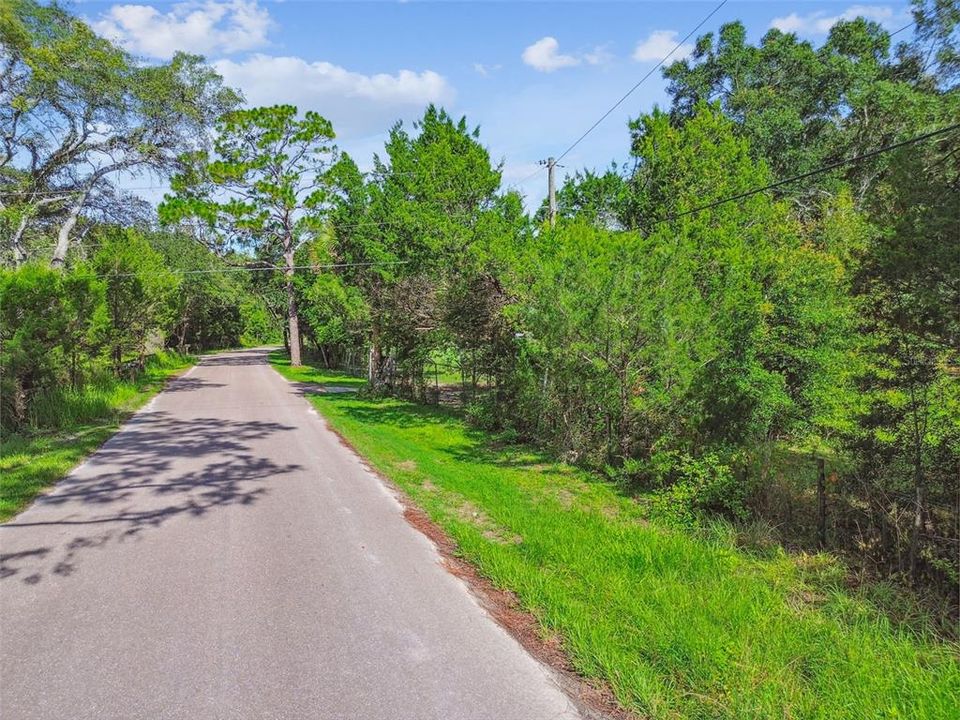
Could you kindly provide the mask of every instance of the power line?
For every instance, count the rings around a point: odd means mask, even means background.
[[[722,0],[719,4],[709,13],[654,66],[636,83],[612,106],[578,138],[560,154],[555,158],[555,162],[559,162],[595,129],[618,107],[650,77],[693,35],[715,14],[726,4],[728,0]],[[541,165],[529,175],[518,181],[507,186],[519,189],[524,184],[542,172],[545,166]]]
[[[0,191],[0,197],[16,196],[41,197],[47,197],[60,196],[66,198],[82,193],[82,190],[57,189],[59,190],[35,190],[13,191]],[[395,171],[391,170],[359,172],[365,176],[377,176],[383,178],[393,176],[414,176],[425,174],[436,180],[436,176],[430,169],[423,169],[419,171]],[[119,192],[142,191],[147,190],[168,191],[172,188],[168,185],[129,186],[110,185],[109,188]]]
[[[748,197],[811,177],[847,165],[862,161],[866,159],[952,131],[960,128],[960,122],[935,130],[855,156],[837,161],[808,172],[804,173],[757,188],[737,194],[678,213],[672,214],[658,222],[665,222],[674,220],[728,203]]]
[[[45,197],[58,197],[66,199],[84,192],[83,190],[52,190],[0,191],[0,198],[7,197],[27,197],[31,199]],[[170,191],[170,186],[158,185],[156,186],[109,186],[109,189],[119,192],[148,191]],[[418,174],[414,172],[389,172],[385,173],[365,172],[360,175],[377,175],[381,177],[388,175],[403,176],[412,176]],[[426,173],[435,179],[431,172]],[[107,189],[100,186],[99,190]]]
[[[558,163],[597,127],[657,70],[692,36],[714,15],[726,4],[728,0],[723,0],[715,7],[654,66],[589,128],[566,149],[555,158]]]
[[[65,199],[86,192],[80,188],[75,190],[63,190],[9,191],[0,191],[0,197],[11,197],[15,196],[35,198],[38,197],[61,197]],[[170,188],[163,186],[145,186],[123,187],[110,185],[109,187],[98,187],[94,189],[100,190],[109,189],[121,192],[126,192],[148,190],[167,190]]]
[[[348,267],[362,267],[406,264],[410,261],[402,260],[396,261],[358,262],[302,265],[296,265],[288,267],[271,265],[258,267],[249,267],[231,266],[213,269],[204,269],[184,270],[170,269],[171,273],[180,275],[209,274],[227,272],[247,272],[308,269],[314,270],[343,268]],[[96,275],[97,278],[120,277],[133,277],[140,273],[119,273],[113,274]]]
[[[726,0],[722,1],[692,30],[661,60],[645,75],[622,97],[608,110],[584,133],[556,158],[557,162],[571,151],[597,127],[645,81],[660,67],[695,33],[718,11],[726,4]],[[535,171],[521,180],[508,186],[517,188],[536,176],[543,171],[543,167],[538,167]],[[894,31],[888,32],[888,37],[892,37],[915,25],[917,21],[913,20]],[[774,87],[780,84],[776,83]]]
[[[892,38],[894,36],[916,24],[916,21],[912,21],[905,25],[894,31],[888,33],[888,37]]]

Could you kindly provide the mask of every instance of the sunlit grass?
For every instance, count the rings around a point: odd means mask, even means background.
[[[269,353],[269,360],[284,376],[293,381],[313,383],[342,387],[359,388],[364,386],[367,382],[365,378],[355,376],[343,371],[312,367],[307,365],[296,367],[291,367],[288,355],[282,349]]]
[[[25,432],[0,438],[0,522],[6,521],[23,509],[39,494],[62,477],[113,434],[121,422],[161,388],[168,378],[193,364],[192,357],[166,352],[151,356],[142,375],[134,381],[121,381],[106,375],[83,387],[75,389],[65,388],[45,393],[31,403],[30,428]]]
[[[960,670],[957,648],[926,635],[894,628],[869,602],[845,589],[834,559],[826,555],[746,554],[737,549],[734,535],[718,531],[695,535],[649,523],[638,504],[595,477],[526,449],[496,447],[449,411],[401,402],[344,395],[313,395],[310,399],[336,430],[344,435],[377,469],[392,479],[455,538],[460,552],[498,585],[513,591],[549,633],[559,633],[580,673],[607,680],[624,706],[656,718],[954,718],[960,699]],[[280,367],[283,373],[298,380],[322,382],[326,374]]]

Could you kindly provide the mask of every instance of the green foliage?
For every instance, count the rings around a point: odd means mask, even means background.
[[[670,525],[690,528],[695,526],[705,517],[721,515],[733,520],[744,521],[749,517],[748,502],[751,489],[745,480],[737,478],[729,465],[716,452],[708,452],[698,458],[676,451],[656,452],[649,461],[654,486],[660,488],[650,496],[650,501],[654,516]]]
[[[104,285],[85,268],[79,268],[69,276],[37,265],[28,265],[16,271],[0,269],[0,368],[2,372],[0,423],[5,428],[16,427],[28,422],[30,405],[37,393],[69,379],[72,385],[76,383],[81,355],[97,350],[99,336],[105,325],[104,302]]]
[[[557,211],[559,218],[576,219],[610,229],[626,229],[629,214],[629,206],[632,199],[628,182],[623,177],[619,168],[614,163],[608,170],[601,174],[589,170],[577,171],[571,176],[567,177],[556,193]],[[546,198],[535,216],[538,221],[543,222],[547,219],[548,203]]]
[[[960,458],[951,428],[957,425],[958,306],[960,204],[957,191],[957,135],[910,145],[786,187],[805,242],[836,260],[799,255],[782,267],[794,287],[782,301],[781,329],[764,346],[775,353],[789,376],[810,379],[787,412],[810,408],[808,431],[843,449],[856,460],[852,480],[867,511],[853,509],[845,521],[857,528],[853,538],[838,538],[858,553],[869,547],[874,561],[887,571],[907,572],[916,583],[922,575],[953,589],[960,569],[956,562],[956,474]],[[914,1],[915,37],[893,48],[886,30],[862,19],[838,22],[821,48],[772,29],[756,47],[749,44],[741,23],[725,24],[718,37],[701,37],[692,61],[676,62],[665,71],[673,98],[672,116],[677,122],[688,123],[702,98],[717,97],[736,134],[748,140],[752,154],[770,166],[776,180],[951,124],[960,111],[957,77],[957,33],[960,11],[954,1]],[[833,352],[809,354],[811,336],[834,335]],[[840,281],[826,285],[815,279],[833,272]],[[943,560],[954,557],[949,571]]]
[[[256,293],[251,272],[246,272],[248,257],[236,256],[227,261],[217,256],[195,239],[180,233],[163,231],[151,233],[146,236],[151,246],[163,255],[165,266],[179,276],[179,286],[172,300],[172,315],[166,329],[166,345],[176,347],[181,351],[199,351],[248,345],[259,345],[280,339],[279,324],[270,313],[263,299]]]
[[[33,264],[0,271],[0,422],[6,433],[27,427],[58,427],[58,422],[73,424],[108,408],[116,378],[109,376],[104,350],[108,351],[114,375],[131,375],[142,369],[147,355],[153,355],[166,344],[204,349],[237,344],[242,333],[258,343],[275,331],[275,323],[264,317],[264,306],[248,291],[248,278],[217,272],[177,272],[190,269],[224,269],[223,263],[190,238],[168,234],[149,234],[116,228],[102,228],[93,236],[98,248],[90,263],[77,263],[64,272]]]
[[[334,135],[331,123],[317,113],[308,111],[299,119],[297,109],[289,105],[272,106],[226,112],[217,122],[213,152],[199,151],[183,157],[187,169],[173,178],[172,188],[176,194],[166,197],[159,209],[162,222],[173,223],[185,218],[197,218],[217,232],[218,247],[238,247],[244,249],[293,249],[316,229],[317,217],[308,211],[321,208],[329,195],[323,176],[334,149],[331,143]]]
[[[42,4],[32,0],[6,0],[0,10],[0,47],[4,101],[0,110],[4,148],[0,155],[0,181],[5,190],[16,192],[15,201],[2,203],[0,221],[11,230],[5,249],[16,264],[30,256],[49,257],[51,245],[47,234],[56,229],[57,240],[51,256],[54,265],[64,265],[72,233],[82,215],[95,219],[99,214],[120,215],[129,212],[130,198],[119,198],[109,180],[119,173],[150,171],[164,176],[176,167],[179,155],[198,143],[215,117],[237,104],[239,95],[223,86],[222,79],[198,57],[177,53],[169,63],[143,64],[106,39],[97,36],[87,24],[56,3]]]
[[[701,457],[712,447],[755,448],[784,433],[803,433],[842,422],[850,415],[842,393],[852,385],[847,367],[853,349],[847,336],[852,324],[843,264],[823,249],[804,243],[782,204],[759,195],[746,201],[747,209],[731,205],[668,222],[652,223],[647,235],[611,231],[579,223],[563,223],[529,243],[513,268],[508,291],[515,301],[505,310],[522,337],[522,371],[512,378],[513,393],[503,405],[525,433],[590,464],[620,466],[632,460],[646,461],[655,446]],[[729,121],[712,107],[702,106],[688,122],[677,127],[662,113],[644,117],[636,124],[634,146],[647,195],[639,197],[637,207],[684,209],[767,181],[765,170],[751,159],[746,144],[732,135]],[[839,396],[827,410],[817,401],[829,392]],[[742,499],[731,498],[731,507],[742,505]]]
[[[104,280],[106,287],[106,306],[110,321],[106,339],[116,371],[120,371],[123,362],[131,353],[142,364],[152,340],[156,346],[162,344],[163,331],[171,322],[174,316],[174,305],[181,282],[180,277],[167,266],[162,255],[154,249],[142,234],[134,230],[106,229],[99,235],[99,247],[92,260],[92,266]]]
[[[792,34],[770,29],[757,47],[747,43],[745,27],[739,21],[723,24],[717,37],[711,33],[699,38],[692,59],[674,62],[665,71],[673,98],[673,115],[678,118],[690,117],[701,100],[719,98],[725,115],[734,120],[756,155],[768,163],[777,179],[805,172],[861,149],[873,149],[894,137],[904,137],[919,131],[936,110],[929,90],[933,68],[923,64],[891,62],[891,43],[888,33],[877,24],[860,18],[836,23],[820,49]],[[889,166],[890,157],[881,157],[845,170],[862,190],[869,185],[879,169]],[[837,190],[838,174],[799,185],[801,196],[812,197],[819,186]]]
[[[243,295],[239,301],[240,322],[242,330],[239,340],[241,345],[245,347],[253,347],[266,344],[276,344],[282,340],[282,332],[278,320],[270,311],[265,301],[260,297],[250,292]]]
[[[369,331],[375,365],[375,385],[417,394],[423,391],[425,366],[432,352],[451,345],[452,337],[475,352],[501,357],[505,347],[504,326],[496,317],[504,299],[498,295],[494,268],[501,259],[497,251],[499,244],[510,239],[523,220],[518,200],[497,197],[501,169],[492,166],[488,151],[479,143],[477,130],[469,128],[465,118],[456,121],[443,110],[430,105],[411,132],[399,124],[391,129],[383,158],[375,157],[375,179],[364,184],[352,160],[345,158],[334,171],[339,193],[333,209],[329,255],[333,261],[377,264],[336,270],[346,284],[359,288],[369,313]]]
[[[316,346],[341,346],[352,347],[362,343],[363,335],[368,323],[368,309],[359,290],[344,283],[338,275],[331,273],[319,273],[311,278],[312,283],[303,289],[302,296],[303,317]]]

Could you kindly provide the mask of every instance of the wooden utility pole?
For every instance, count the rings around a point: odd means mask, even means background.
[[[548,187],[549,209],[549,219],[551,227],[555,226],[557,210],[555,187],[555,173],[556,163],[555,158],[550,157],[545,161],[540,161],[540,165],[546,165],[548,172]]]

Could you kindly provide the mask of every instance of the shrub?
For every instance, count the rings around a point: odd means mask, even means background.
[[[712,452],[696,457],[677,451],[655,453],[650,462],[650,467],[655,474],[654,479],[660,486],[651,499],[651,506],[656,514],[672,524],[691,526],[697,524],[702,513],[712,513],[742,521],[748,518],[747,502],[748,492],[747,483],[737,479],[731,467],[722,460],[719,454]]]
[[[97,336],[104,320],[104,286],[82,266],[67,274],[44,267],[29,265],[15,270],[5,270],[0,273],[0,409],[0,425],[14,429],[28,421],[31,404],[38,394],[52,390],[59,385],[76,384],[80,359],[97,350]]]

